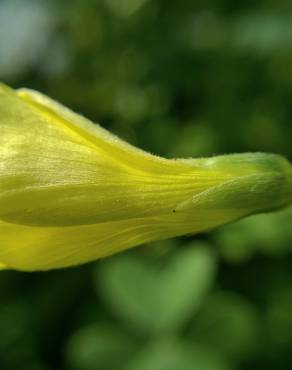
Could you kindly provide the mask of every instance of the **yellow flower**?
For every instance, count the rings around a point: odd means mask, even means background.
[[[30,271],[64,267],[88,262],[146,242],[204,231],[251,214],[278,208],[290,204],[292,200],[292,172],[290,163],[280,156],[268,154],[239,154],[202,159],[181,159],[171,160],[158,157],[131,146],[107,131],[38,92],[25,89],[15,91],[1,84],[0,89],[0,268],[11,268]]]

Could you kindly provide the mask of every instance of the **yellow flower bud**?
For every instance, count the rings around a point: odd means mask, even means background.
[[[202,159],[166,159],[158,157],[131,146],[102,128],[38,92],[25,89],[15,91],[1,84],[0,89],[0,268],[13,268],[21,270],[44,270],[75,265],[98,259],[146,242],[205,231],[248,215],[282,207],[292,202],[292,168],[289,162],[277,155],[259,153],[251,154],[239,154]]]

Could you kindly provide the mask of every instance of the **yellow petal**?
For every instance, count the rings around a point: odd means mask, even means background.
[[[23,89],[17,92],[1,84],[0,94],[0,266],[29,271],[65,267],[91,261],[146,242],[204,231],[253,213],[281,207],[292,202],[292,171],[290,163],[280,156],[259,153],[224,156],[204,159],[170,160],[154,156],[130,145],[79,115],[39,93]]]
[[[174,218],[170,216],[141,218],[88,225],[60,227],[37,227],[12,224],[0,221],[0,259],[8,266],[20,270],[30,271],[37,270],[45,270],[76,265],[105,257],[134,246],[153,241],[204,230],[222,222],[222,212],[208,213],[209,223],[205,223],[205,212],[191,220],[184,214]],[[224,223],[234,219],[236,211],[229,211],[224,214]]]
[[[2,86],[0,93],[1,126],[0,151],[0,218],[5,221],[29,225],[46,226],[64,226],[89,224],[166,213],[172,210],[178,202],[182,201],[185,197],[205,188],[208,181],[212,185],[219,180],[207,175],[203,184],[192,180],[196,175],[195,167],[188,163],[167,160],[153,156],[133,147],[112,135],[100,127],[90,122],[40,94],[22,90],[18,96],[10,89]]]
[[[5,264],[1,263],[0,264],[0,270],[8,269],[7,268],[7,266]]]

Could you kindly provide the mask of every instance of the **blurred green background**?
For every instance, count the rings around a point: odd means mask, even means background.
[[[285,0],[76,0],[67,1],[0,0],[0,79],[14,87],[25,86],[39,90],[92,119],[132,143],[146,150],[168,157],[208,156],[225,153],[252,151],[267,151],[283,154],[292,160],[292,3]],[[0,370],[286,370],[292,367],[292,209],[275,214],[255,216],[204,235],[188,237],[147,245],[102,261],[71,269],[40,273],[0,272]]]

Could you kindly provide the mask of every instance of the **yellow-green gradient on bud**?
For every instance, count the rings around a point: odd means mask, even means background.
[[[236,154],[203,159],[166,159],[152,155],[128,144],[107,131],[38,92],[24,89],[15,91],[1,84],[0,91],[0,268],[4,267],[30,271],[57,268],[80,264],[110,255],[134,246],[156,240],[205,231],[254,213],[272,210],[291,204],[291,164],[280,156],[260,153]]]
[[[225,208],[229,207],[244,211],[248,213],[261,212],[272,210],[286,206],[292,202],[292,167],[290,162],[280,155],[264,153],[243,153],[213,157],[208,159],[193,160],[194,164],[201,160],[202,165],[211,172],[223,172],[228,180],[202,194],[193,197],[192,202],[188,201],[190,207],[193,204],[204,207],[215,199],[216,201],[216,208]]]

